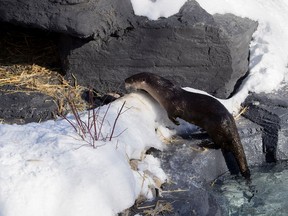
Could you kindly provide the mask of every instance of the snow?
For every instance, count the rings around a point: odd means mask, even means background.
[[[131,206],[137,198],[141,195],[149,199],[153,198],[153,188],[159,187],[167,178],[158,159],[144,153],[148,148],[153,147],[161,150],[165,146],[162,142],[176,132],[166,128],[168,121],[165,111],[157,104],[147,96],[137,93],[124,96],[112,103],[104,120],[101,139],[96,143],[96,149],[89,145],[89,136],[84,143],[66,120],[61,119],[39,123],[33,123],[25,125],[10,125],[0,124],[0,216],[13,216],[17,215],[28,216],[48,216],[113,215]],[[284,0],[252,0],[220,0],[214,1],[198,0],[201,6],[210,13],[233,13],[242,17],[248,17],[259,22],[259,26],[253,37],[250,47],[251,53],[250,73],[238,93],[228,100],[219,100],[232,112],[239,109],[240,104],[246,97],[249,91],[260,92],[269,92],[278,87],[285,76],[287,80],[288,41],[288,26],[284,24],[288,17],[288,2]],[[136,14],[148,16],[152,21],[161,17],[168,17],[178,12],[186,0],[131,0]],[[114,138],[109,142],[109,136],[118,112],[125,100],[126,102],[124,109],[117,122],[114,133]],[[100,123],[108,107],[104,106],[100,110],[99,115]],[[178,130],[184,130],[189,126],[182,122]],[[87,121],[88,112],[82,112],[81,118]],[[74,116],[68,116],[69,120],[75,122]],[[200,91],[190,88],[184,88],[189,91]]]
[[[0,125],[0,216],[6,216],[24,215],[30,216],[53,215],[57,216],[100,215],[113,215],[131,206],[140,194],[149,199],[153,198],[152,187],[159,187],[159,182],[165,182],[167,178],[160,166],[158,159],[143,155],[144,151],[151,147],[163,150],[163,145],[155,130],[161,122],[157,120],[163,110],[148,97],[139,94],[130,94],[112,103],[110,107],[102,129],[103,137],[111,134],[111,128],[122,104],[126,101],[125,107],[116,124],[114,135],[122,134],[110,141],[104,140],[97,143],[98,147],[94,148],[82,140],[66,120],[49,121],[41,123],[32,123],[24,126],[16,125]],[[140,160],[138,170],[132,170],[129,163],[130,159]],[[99,120],[103,116],[108,106],[103,106],[100,111]],[[82,113],[82,119],[87,120],[88,113]],[[73,122],[73,116],[68,117]]]
[[[134,13],[139,16],[146,16],[150,19],[152,20],[156,20],[160,17],[164,17],[167,18],[172,15],[177,13],[186,1],[187,0],[168,0],[170,1],[164,0],[131,0],[132,5],[134,10]]]

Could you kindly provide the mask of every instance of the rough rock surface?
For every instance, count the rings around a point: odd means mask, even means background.
[[[288,158],[287,144],[288,140],[288,86],[286,86],[277,91],[267,94],[262,93],[260,94],[253,94],[248,97],[245,102],[245,106],[248,106],[248,111],[243,115],[247,118],[263,127],[264,131],[262,139],[263,139],[263,147],[266,157],[266,161],[270,162],[274,162],[278,160],[287,160]]]
[[[220,150],[209,149],[202,152],[198,145],[208,140],[201,136],[197,139],[195,137],[191,139],[180,139],[175,143],[169,144],[163,152],[151,152],[161,160],[161,165],[163,169],[169,177],[172,182],[164,185],[162,195],[163,196],[153,201],[142,204],[143,206],[147,206],[160,200],[172,203],[174,210],[170,215],[179,215],[183,216],[198,215],[223,215],[220,206],[220,201],[213,192],[213,188],[211,183],[228,170],[225,160]],[[262,134],[262,127],[244,118],[240,118],[236,122],[241,139],[247,158],[249,166],[253,166],[263,164],[265,161],[265,156],[262,150],[262,144],[261,140]],[[139,212],[136,206],[134,206],[133,211],[135,212]]]
[[[46,0],[42,1],[30,0],[18,0],[14,1],[4,0],[0,2],[0,21],[31,27],[35,27],[65,34],[59,44],[61,52],[63,66],[69,78],[74,80],[72,73],[76,78],[78,83],[83,85],[92,87],[103,93],[119,90],[125,78],[135,73],[144,71],[153,72],[174,80],[179,84],[201,89],[221,98],[226,98],[233,92],[235,84],[248,70],[249,43],[253,33],[257,26],[256,22],[231,15],[215,15],[214,17],[201,8],[195,0],[189,1],[182,7],[179,13],[166,19],[160,19],[156,21],[151,21],[144,17],[134,16],[130,0],[109,1],[105,0]]]
[[[232,90],[233,86],[235,91],[241,83],[242,77],[240,78],[241,75],[246,76],[244,75],[248,70],[249,61],[248,63],[249,56],[249,52],[247,49],[251,41],[252,36],[258,25],[256,22],[254,22],[247,18],[240,18],[232,14],[226,14],[222,15],[216,14],[212,17],[214,17],[216,23],[220,26],[221,36],[222,40],[224,40],[230,50],[231,62],[233,73],[231,74],[230,81],[227,81],[225,88]],[[237,82],[235,87],[235,81]]]
[[[62,55],[63,64],[68,76],[75,75],[79,83],[88,86],[94,86],[99,92],[114,91],[119,91],[124,79],[133,74],[140,72],[150,72],[158,74],[171,79],[183,86],[188,86],[201,89],[219,97],[226,98],[231,94],[238,79],[245,75],[248,69],[248,64],[249,44],[253,33],[257,26],[256,22],[231,15],[217,15],[215,19],[198,5],[196,1],[188,1],[181,9],[179,13],[166,19],[160,19],[156,21],[151,21],[142,17],[134,17],[137,22],[134,21],[130,23],[137,23],[132,28],[120,29],[113,34],[105,41],[98,40],[84,41],[79,39],[64,37],[60,44]]]
[[[134,15],[130,0],[48,0],[40,0],[42,1],[34,0],[0,0],[0,21],[5,22],[23,25],[21,26],[40,28],[50,31],[63,33],[83,38],[99,38],[104,39],[111,34],[120,29],[125,29],[131,26],[129,17]]]
[[[0,89],[0,121],[11,124],[14,123],[21,124],[33,122],[39,122],[51,119],[55,117],[57,112],[58,108],[56,104],[51,97],[48,96],[41,93],[31,92],[29,93],[25,92],[7,93],[7,91],[1,91]],[[3,86],[2,89],[3,90]]]

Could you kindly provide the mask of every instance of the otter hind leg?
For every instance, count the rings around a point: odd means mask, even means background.
[[[242,176],[247,179],[250,180],[250,172],[247,161],[245,153],[242,145],[240,139],[236,138],[236,139],[234,138],[228,145],[228,151],[231,152],[234,158],[236,163],[237,163],[238,169],[240,171]],[[226,150],[227,152],[227,149]],[[223,154],[224,156],[224,153]],[[228,164],[227,165],[228,167]]]
[[[228,151],[222,148],[221,150],[226,164],[229,171],[232,175],[236,175],[240,173],[240,170],[236,159],[234,155],[231,151]]]
[[[240,141],[240,139],[238,140],[233,140],[234,144],[233,145],[234,149],[232,149],[232,153],[233,153],[235,157],[241,173],[243,177],[247,178],[245,179],[250,179],[250,172],[247,161],[243,147]]]

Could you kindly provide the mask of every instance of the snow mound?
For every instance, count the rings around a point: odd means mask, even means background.
[[[149,199],[153,197],[153,188],[166,181],[167,177],[161,168],[158,159],[148,156],[144,157],[145,150],[151,147],[162,149],[163,145],[155,131],[158,113],[164,111],[147,96],[139,94],[130,94],[112,103],[103,124],[103,135],[111,133],[111,127],[122,104],[126,101],[124,109],[117,122],[114,135],[122,134],[109,141],[101,141],[97,142],[98,147],[94,149],[80,138],[66,120],[49,121],[42,123],[33,123],[25,125],[0,125],[0,215],[11,216],[19,215],[28,216],[57,215],[61,216],[98,215],[113,215],[131,206],[137,198],[141,195]],[[132,169],[130,159],[138,159],[139,167]],[[100,116],[104,116],[107,106],[100,108]],[[87,112],[81,114],[82,119],[87,119]],[[75,121],[71,115],[69,121]]]

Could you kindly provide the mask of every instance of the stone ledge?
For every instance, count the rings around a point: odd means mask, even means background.
[[[9,93],[0,90],[0,118],[4,123],[15,124],[13,123],[20,124],[24,124],[32,122],[39,122],[44,121],[55,118],[58,111],[58,108],[52,97],[46,95],[41,93],[33,92],[23,92]]]
[[[272,93],[266,94],[263,93],[259,94],[253,94],[248,97],[245,102],[243,106],[248,106],[248,111],[243,115],[247,118],[259,125],[263,127],[263,148],[266,155],[266,161],[270,162],[274,162],[278,160],[288,160],[288,151],[287,147],[288,137],[288,85],[279,90]]]

